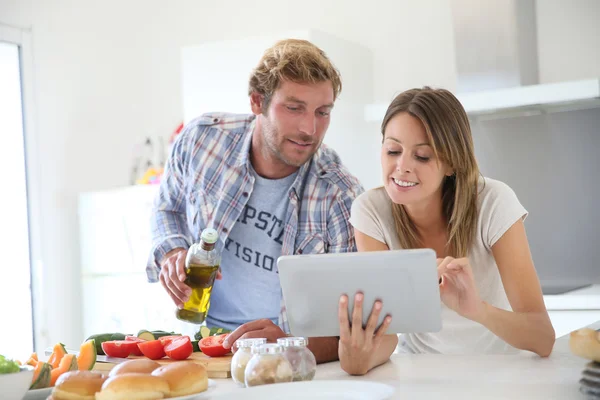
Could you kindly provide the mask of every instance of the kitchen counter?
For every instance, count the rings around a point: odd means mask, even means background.
[[[546,307],[549,311],[556,310],[600,310],[600,285],[597,284],[586,287],[561,294],[553,295],[544,295],[544,299]]]
[[[351,380],[374,381],[389,384],[396,388],[393,399],[430,399],[441,398],[445,400],[460,399],[585,399],[579,392],[579,381],[581,373],[587,361],[571,354],[568,347],[568,334],[557,339],[552,355],[547,358],[542,358],[530,353],[515,355],[469,355],[459,356],[430,354],[424,355],[394,354],[390,361],[362,377],[351,377],[341,370],[338,362],[319,365],[315,379],[322,380]],[[230,393],[232,398],[243,398],[244,389],[237,388],[232,380],[217,380],[216,394]],[[600,329],[600,321],[588,326],[595,329]]]

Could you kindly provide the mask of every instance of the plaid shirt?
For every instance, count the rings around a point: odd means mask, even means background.
[[[210,226],[219,232],[218,250],[222,251],[229,233],[242,212],[253,189],[253,179],[249,169],[249,154],[255,117],[251,115],[218,114],[202,115],[187,125],[175,142],[168,160],[154,207],[152,222],[153,246],[146,270],[149,282],[157,282],[160,269],[159,263],[169,251],[179,247],[186,248],[199,241],[201,231]],[[349,220],[352,201],[364,191],[357,179],[349,173],[333,150],[323,144],[311,160],[302,166],[288,193],[285,226],[281,255],[356,251],[354,233]],[[285,332],[290,333],[283,300],[278,324]]]

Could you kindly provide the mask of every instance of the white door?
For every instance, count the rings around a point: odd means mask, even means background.
[[[0,230],[0,247],[2,258],[0,265],[0,275],[2,283],[0,289],[0,326],[0,353],[8,357],[24,360],[30,355],[34,348],[33,335],[33,320],[29,234],[27,185],[24,125],[21,69],[20,44],[8,41],[0,35],[0,101],[0,171],[1,175],[0,218],[2,226]]]

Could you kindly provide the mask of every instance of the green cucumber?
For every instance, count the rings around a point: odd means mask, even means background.
[[[168,332],[160,330],[149,331],[147,330],[140,330],[137,335],[138,338],[143,339],[147,341],[157,340],[158,339],[165,336],[181,336],[181,334],[173,332]]]
[[[193,348],[193,352],[201,352],[200,348],[199,347],[199,341],[197,340],[192,340],[191,343]]]
[[[156,331],[152,331],[152,332],[156,339],[158,339],[165,336],[183,336],[179,333],[170,332]]]
[[[203,338],[207,337],[211,335],[211,329],[205,326],[204,326],[200,328],[200,333],[202,338]]]
[[[214,327],[210,329],[210,336],[215,336],[227,333],[231,333],[231,330],[226,329],[224,328],[220,328]]]
[[[214,336],[226,333],[231,333],[231,330],[224,328],[217,327],[209,328],[203,325],[200,329],[194,336],[196,340],[200,340],[202,339],[210,336]]]
[[[97,354],[100,355],[105,355],[101,345],[103,342],[115,340],[125,340],[125,335],[121,333],[102,333],[100,334],[96,334],[92,335],[85,340],[87,341],[94,340]]]
[[[148,341],[152,341],[157,339],[152,332],[145,330],[140,330],[137,335],[138,338]]]

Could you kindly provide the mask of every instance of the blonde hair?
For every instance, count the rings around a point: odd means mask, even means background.
[[[392,118],[400,113],[406,112],[421,121],[438,162],[443,162],[455,172],[452,176],[446,177],[442,185],[442,211],[448,225],[448,241],[446,245],[449,252],[453,257],[466,257],[474,238],[477,221],[477,205],[479,170],[475,156],[473,142],[468,118],[464,109],[456,97],[447,90],[425,87],[421,89],[413,89],[403,92],[394,99],[388,108],[380,129],[385,137],[385,128]],[[423,245],[416,228],[403,205],[393,204],[394,221],[401,245],[406,249],[417,248]]]
[[[339,95],[342,87],[340,73],[331,62],[323,51],[309,41],[296,39],[288,39],[279,41],[273,46],[265,51],[257,66],[252,71],[249,82],[248,95],[256,92],[263,96],[265,105],[269,104],[272,95],[279,86],[283,80],[299,83],[315,83],[330,81],[334,92],[334,100]]]

